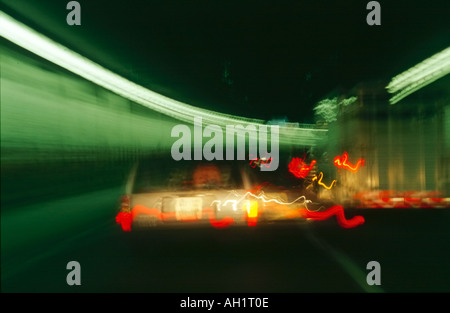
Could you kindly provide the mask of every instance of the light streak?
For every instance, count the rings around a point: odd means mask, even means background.
[[[312,203],[312,200],[307,200],[305,196],[301,196],[290,202],[286,202],[282,200],[271,197],[266,196],[263,191],[259,195],[255,195],[255,194],[249,191],[244,194],[241,194],[235,191],[231,191],[231,194],[239,199],[234,199],[230,200],[230,199],[225,200],[224,204],[221,206],[222,200],[214,200],[211,204],[211,206],[216,203],[219,205],[216,207],[225,206],[229,202],[233,203],[233,210],[236,211],[237,205],[241,202],[245,200],[249,196],[255,198],[264,202],[265,203],[273,202],[282,205],[291,205],[301,200],[302,200],[301,204],[305,204],[305,207],[307,207],[307,203]]]
[[[226,125],[247,122],[254,125],[258,125],[264,121],[233,116],[198,108],[175,100],[164,96],[139,85],[111,71],[41,34],[0,11],[0,35],[10,41],[80,76],[122,96],[154,110],[176,118],[180,120],[192,122],[193,118],[199,116],[203,116],[205,120],[212,124]]]
[[[224,206],[227,205],[228,202],[231,202],[233,205],[233,210],[236,211],[237,211],[237,202],[234,200],[227,200],[226,202],[225,200]]]
[[[197,117],[202,117],[204,122],[225,127],[229,125],[252,125],[256,127],[266,125],[264,120],[249,118],[231,115],[199,108],[170,98],[157,93],[135,83],[113,72],[64,46],[47,37],[0,11],[0,36],[25,49],[63,68],[123,97],[146,107],[190,124]],[[326,134],[328,130],[320,129],[314,129],[314,125],[304,125],[304,127],[288,127],[280,126],[280,132],[283,136],[282,142],[291,143],[298,141],[310,144],[316,144],[315,135],[322,136]]]
[[[450,73],[450,47],[449,47],[425,60],[404,72],[394,77],[386,88],[390,94],[397,93],[389,100],[391,104],[395,104],[407,96],[420,89],[441,78]]]
[[[306,208],[291,209],[287,210],[285,216],[290,219],[299,218],[303,218],[308,220],[319,221],[325,220],[335,215],[340,226],[344,228],[353,228],[366,222],[362,216],[356,216],[350,219],[346,219],[344,212],[343,207],[339,205],[335,205],[323,211],[311,211]],[[162,213],[159,209],[149,208],[141,205],[137,205],[129,212],[120,212],[116,217],[116,222],[121,225],[123,231],[131,231],[131,228],[133,221],[139,214],[152,215],[161,220],[165,220],[176,219],[175,212]],[[207,216],[211,225],[216,228],[224,228],[234,224],[234,218],[227,216],[220,220],[216,220],[213,210],[209,207],[203,209],[203,214]],[[258,215],[257,208],[257,204],[251,202],[255,201],[249,201],[247,204],[247,222],[248,226],[256,226]],[[191,220],[182,220],[182,222],[190,222],[198,220],[198,218],[194,218]]]
[[[298,158],[292,158],[291,162],[289,164],[289,171],[297,177],[300,178],[305,178],[313,168],[316,163],[316,160],[311,161],[310,165],[305,164],[304,161],[306,157],[303,159],[296,157]]]
[[[255,158],[251,160],[249,164],[252,168],[255,168],[257,165],[258,158]],[[253,166],[252,164],[253,162]]]
[[[119,212],[116,217],[116,222],[121,225],[123,231],[132,231],[132,224],[136,217],[141,214],[146,215],[151,215],[162,221],[172,220],[176,220],[176,212],[162,212],[158,209],[154,208],[148,208],[144,206],[140,205],[136,205],[130,212]],[[231,217],[225,217],[220,220],[217,220],[214,213],[211,208],[207,207],[202,210],[202,213],[207,216],[211,225],[217,228],[223,228],[231,225],[234,223],[234,219]],[[181,222],[194,222],[199,220],[198,216],[193,216],[188,219],[182,219]]]
[[[337,168],[342,168],[347,169],[352,172],[357,172],[360,167],[360,166],[364,166],[365,162],[366,161],[362,158],[358,159],[357,163],[354,165],[350,164],[352,163],[347,163],[348,159],[348,153],[346,152],[345,151],[342,157],[338,156],[335,157],[334,162],[335,166],[339,167]]]
[[[261,195],[256,195],[249,191],[242,195],[235,191],[230,192],[235,196],[240,197],[237,201],[239,202],[243,200],[248,196],[261,200],[265,203],[273,202],[278,204],[285,205],[291,205],[299,201],[299,200],[303,200],[301,204],[305,204],[305,208],[307,203],[312,203],[312,201],[311,200],[307,200],[305,196],[301,196],[290,202],[286,202],[279,199],[274,198],[266,196],[263,191],[259,194]]]
[[[316,221],[321,221],[329,218],[334,215],[335,215],[338,223],[341,227],[346,228],[352,228],[363,224],[365,221],[364,217],[360,216],[355,216],[350,219],[346,219],[342,205],[335,205],[324,211],[318,212],[309,211],[304,209],[298,209],[303,216],[305,218]]]
[[[249,164],[252,168],[255,168],[256,166],[260,167],[263,165],[264,165],[268,168],[270,168],[272,161],[272,157],[271,157],[267,159],[266,157],[262,158],[259,158],[257,157],[253,159],[252,158]],[[249,155],[252,156],[252,154]]]
[[[214,204],[217,203],[217,208],[220,212],[220,207],[222,206],[226,206],[228,203],[232,203],[233,211],[237,211],[237,207],[238,201],[236,200],[226,200],[222,205],[221,200],[215,200],[211,203],[211,207],[213,207]]]
[[[209,218],[210,223],[213,227],[218,228],[224,228],[234,224],[234,219],[231,217],[227,216],[223,218],[220,220],[216,220],[213,210],[209,207],[203,209],[203,213],[207,214]]]
[[[329,185],[331,186],[325,186],[327,185],[322,182],[323,174],[323,172],[320,172],[319,174],[319,180],[318,177],[318,176],[316,176],[312,179],[313,181],[317,180],[318,178],[318,184],[321,185],[325,188],[329,190],[331,190],[331,189],[335,184],[336,186],[337,180],[333,180],[331,184]]]
[[[404,191],[400,192],[395,190],[371,190],[359,192],[352,197],[361,203],[357,206],[360,208],[406,208],[420,208],[424,209],[429,208],[450,208],[450,198],[436,197],[442,193],[438,191]]]

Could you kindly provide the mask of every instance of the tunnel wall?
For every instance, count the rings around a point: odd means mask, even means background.
[[[5,43],[1,50],[2,100],[1,119],[2,161],[9,162],[42,159],[105,158],[117,158],[129,154],[168,149],[170,144],[170,130],[178,121],[145,108],[83,79],[44,60],[30,55],[18,48],[7,47]]]
[[[0,52],[1,62],[1,167],[2,211],[10,207],[15,207],[30,203],[101,189],[124,184],[129,170],[135,159],[142,155],[167,153],[173,141],[170,135],[172,127],[180,122],[145,108],[81,78],[23,50],[2,39]]]

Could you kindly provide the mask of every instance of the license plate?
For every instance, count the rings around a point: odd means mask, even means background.
[[[179,220],[195,220],[201,218],[202,208],[202,199],[198,197],[182,197],[178,198],[175,206],[176,214],[176,218]]]

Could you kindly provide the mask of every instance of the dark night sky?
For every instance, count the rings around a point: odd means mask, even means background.
[[[191,1],[144,1],[80,0],[82,11],[82,25],[69,27],[65,22],[67,0],[45,0],[33,5],[29,1],[15,0],[15,4],[6,11],[39,28],[45,33],[100,63],[156,91],[194,105],[227,113],[265,119],[285,116],[291,121],[312,123],[312,108],[315,103],[337,88],[348,90],[360,82],[375,81],[386,83],[395,75],[448,46],[450,42],[449,0],[420,1],[380,1],[382,26],[370,26],[366,24],[368,0],[324,1],[224,1],[211,0]],[[224,69],[228,69],[229,76],[225,80]]]

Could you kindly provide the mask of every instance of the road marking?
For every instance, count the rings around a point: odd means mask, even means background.
[[[350,276],[365,292],[370,293],[383,293],[385,292],[381,287],[376,285],[370,286],[367,284],[366,279],[367,273],[360,268],[351,258],[341,251],[337,249],[332,247],[322,239],[320,239],[316,236],[308,225],[302,225],[302,229],[306,229],[305,233],[308,239],[320,249],[327,254],[341,266]]]

